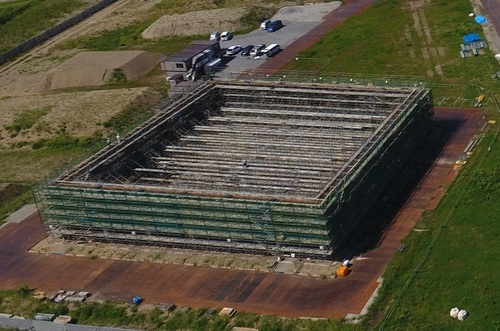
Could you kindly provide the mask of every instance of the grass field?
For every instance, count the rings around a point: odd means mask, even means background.
[[[500,78],[492,79],[491,74],[500,70],[490,49],[485,49],[485,55],[461,60],[458,53],[462,35],[471,32],[482,34],[481,27],[467,17],[472,8],[468,0],[431,0],[418,9],[411,8],[406,0],[381,0],[369,10],[348,20],[306,51],[297,56],[298,60],[285,67],[286,71],[314,73],[318,78],[340,72],[347,74],[373,74],[381,77],[418,76],[429,82],[437,105],[464,107],[471,107],[479,94],[486,95],[483,108],[486,118],[497,120],[497,124],[487,126],[485,135],[475,149],[472,159],[468,162],[435,211],[429,211],[417,226],[424,231],[413,231],[405,240],[406,249],[400,254],[396,255],[386,269],[383,286],[375,303],[361,325],[354,326],[337,321],[314,321],[292,320],[238,313],[233,321],[204,316],[204,311],[194,310],[186,315],[173,314],[163,321],[154,311],[132,321],[109,321],[99,308],[86,308],[76,313],[82,323],[137,325],[144,323],[156,330],[174,330],[182,328],[193,330],[230,330],[234,325],[252,327],[258,326],[262,330],[498,330],[500,326],[500,311],[498,300],[500,289],[500,264],[499,260],[500,246],[495,242],[500,235],[500,165],[500,148],[497,143],[500,114],[493,97],[500,97]],[[93,49],[146,49],[154,51],[179,50],[191,39],[172,39],[155,42],[142,41],[138,36],[144,22],[132,27],[108,32],[100,36],[68,42],[65,47],[84,46]],[[67,151],[56,149],[11,152],[0,155],[0,169],[6,169],[2,164],[37,163],[42,159],[61,165],[73,157],[77,158],[85,149],[74,148]],[[463,323],[449,317],[449,309],[456,306],[468,310],[471,316]],[[1,173],[0,181],[7,179],[32,183],[32,178],[21,177],[15,170]],[[427,25],[418,30],[414,24],[414,16],[426,18]],[[179,2],[165,2],[164,6],[172,6]],[[4,298],[0,303],[2,309],[6,307]],[[46,168],[56,168],[53,164],[47,164]]]
[[[498,330],[500,326],[500,309],[498,305],[500,261],[500,247],[495,241],[500,235],[500,208],[498,202],[500,198],[500,147],[497,142],[498,124],[486,127],[487,133],[478,146],[473,156],[436,210],[428,213],[418,225],[425,231],[412,232],[406,239],[404,252],[395,256],[386,270],[380,295],[363,324],[366,329],[387,330]],[[335,72],[426,76],[431,85],[436,104],[446,106],[471,107],[479,94],[484,94],[489,101],[484,110],[487,117],[499,121],[500,112],[493,98],[500,95],[500,88],[497,80],[490,76],[500,69],[490,50],[486,49],[486,55],[462,60],[458,54],[461,36],[470,32],[482,34],[480,26],[465,18],[472,9],[469,1],[429,1],[424,10],[432,40],[408,28],[412,18],[405,1],[380,1],[365,13],[344,23],[298,57],[286,70],[316,70],[317,75]],[[464,323],[449,317],[450,309],[457,306],[468,311],[471,315]],[[419,56],[432,53],[433,48],[445,55],[438,58]],[[438,65],[442,68],[442,74],[433,69]]]
[[[32,291],[26,287],[20,287],[16,289],[0,291],[0,311],[6,311],[18,316],[33,316],[38,312],[51,313],[57,315],[66,314],[72,316],[78,324],[101,326],[115,326],[155,331],[160,330],[220,331],[231,331],[235,326],[246,327],[256,327],[263,331],[323,331],[327,330],[336,331],[355,331],[362,330],[359,325],[347,325],[338,320],[321,320],[317,321],[304,319],[289,319],[272,316],[261,316],[238,311],[234,317],[218,316],[218,311],[210,311],[204,308],[192,309],[184,311],[180,308],[168,313],[152,307],[148,308],[140,307],[124,302],[106,302],[102,303],[90,302],[70,304],[66,302],[56,303],[47,300],[41,301],[31,296]]]
[[[447,330],[494,330],[499,327],[500,315],[497,302],[500,291],[500,283],[497,275],[500,271],[500,264],[497,258],[500,249],[495,243],[500,233],[498,222],[498,202],[500,198],[500,167],[497,162],[500,158],[500,150],[496,140],[496,132],[490,132],[482,140],[476,151],[476,155],[463,171],[461,175],[449,190],[437,209],[422,220],[418,227],[424,231],[413,231],[405,240],[406,247],[404,252],[395,256],[386,271],[380,300],[374,312],[383,311],[389,305],[388,312],[378,327],[382,330],[420,329]],[[462,323],[449,317],[449,310],[456,306],[468,311],[471,317]]]
[[[19,1],[0,2],[0,53],[5,51],[49,28],[59,22],[64,15],[77,10],[81,10],[89,6],[88,2],[75,0],[53,0],[49,1],[35,0],[17,0]]]

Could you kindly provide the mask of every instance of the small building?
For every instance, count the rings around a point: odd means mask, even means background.
[[[164,70],[166,74],[168,83],[173,87],[177,85],[181,81],[189,79],[193,80],[205,70],[205,65],[221,57],[222,53],[219,41],[214,40],[212,41],[196,41],[194,42],[184,49],[172,55],[164,60],[160,63],[162,70]]]

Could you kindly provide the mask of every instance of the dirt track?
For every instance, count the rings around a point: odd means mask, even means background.
[[[427,166],[431,162],[432,166],[391,222],[390,226],[376,247],[354,260],[351,274],[345,278],[327,279],[313,279],[302,276],[200,267],[141,262],[95,259],[57,255],[40,255],[26,251],[47,235],[36,213],[17,225],[12,223],[0,229],[0,288],[12,288],[22,284],[48,292],[62,289],[82,289],[93,292],[95,299],[110,299],[127,300],[135,294],[141,294],[150,303],[170,302],[182,306],[219,308],[225,306],[231,306],[239,310],[263,314],[273,314],[290,317],[312,316],[316,317],[343,318],[348,313],[360,313],[369,298],[377,286],[386,264],[395,253],[403,238],[409,233],[424,210],[433,209],[455,176],[453,165],[463,151],[482,121],[482,113],[473,109],[437,109],[435,119],[437,134],[444,138],[444,148],[437,150],[438,158],[418,161]]]

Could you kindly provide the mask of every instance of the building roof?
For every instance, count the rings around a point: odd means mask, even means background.
[[[218,41],[195,41],[184,49],[170,56],[164,61],[171,62],[182,62],[187,60],[218,43]]]

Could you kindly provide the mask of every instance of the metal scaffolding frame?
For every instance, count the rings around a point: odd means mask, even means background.
[[[389,159],[399,152],[398,158],[410,155],[408,142],[424,127],[432,113],[432,97],[429,89],[413,87],[402,88],[259,81],[217,80],[204,83],[178,99],[116,144],[109,146],[73,169],[41,186],[35,194],[44,223],[61,227],[67,236],[82,236],[90,227],[95,238],[143,242],[153,241],[160,245],[207,248],[253,252],[260,251],[275,254],[286,252],[325,257],[330,255],[349,232],[340,228],[343,221],[336,216],[346,212],[361,193],[358,188],[375,181],[372,176],[380,176],[377,164],[393,165]],[[361,215],[357,212],[349,214],[350,224],[343,229],[353,228]],[[384,174],[383,178],[389,180],[392,174]]]

